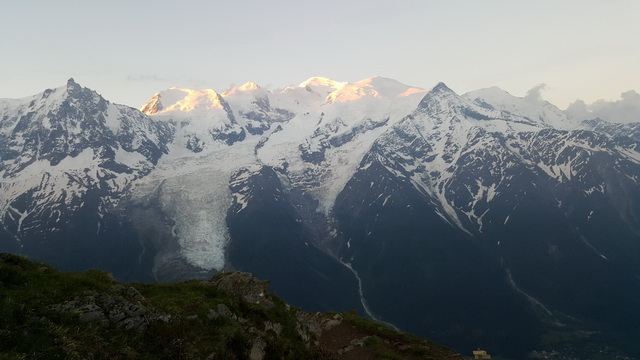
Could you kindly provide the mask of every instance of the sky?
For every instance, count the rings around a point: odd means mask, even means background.
[[[110,101],[139,108],[158,91],[174,86],[192,88],[212,88],[219,91],[251,81],[271,90],[297,84],[315,75],[352,83],[373,76],[389,77],[409,85],[428,89],[442,81],[459,94],[495,85],[516,96],[524,96],[532,88],[540,90],[542,97],[564,109],[578,99],[590,106],[593,102],[621,101],[621,94],[633,90],[640,91],[640,0],[536,0],[446,0],[386,1],[372,0],[282,0],[189,1],[103,0],[0,0],[0,98],[21,98],[63,85],[70,76],[83,86],[96,90]]]

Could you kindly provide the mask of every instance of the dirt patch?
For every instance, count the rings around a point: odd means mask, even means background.
[[[354,360],[381,359],[405,359],[409,360],[428,359],[436,360],[445,359],[465,359],[450,349],[433,344],[425,340],[411,337],[383,326],[377,327],[365,327],[350,323],[339,314],[322,321],[322,331],[318,341],[323,353],[330,355],[335,359]]]

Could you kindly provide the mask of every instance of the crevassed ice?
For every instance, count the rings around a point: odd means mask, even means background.
[[[225,247],[229,239],[229,234],[226,222],[226,213],[232,203],[232,195],[229,188],[229,180],[232,173],[238,168],[253,163],[253,144],[238,144],[223,151],[210,153],[202,157],[165,159],[151,175],[141,181],[134,193],[138,202],[152,193],[156,192],[163,212],[174,221],[174,233],[177,237],[181,253],[190,264],[206,270],[222,270],[225,264]]]

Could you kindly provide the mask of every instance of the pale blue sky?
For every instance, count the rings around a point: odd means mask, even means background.
[[[111,101],[139,107],[158,91],[171,86],[210,88],[222,91],[232,84],[239,85],[250,80],[269,88],[296,85],[312,76],[325,76],[336,80],[354,82],[371,76],[386,76],[410,85],[429,88],[441,80],[458,93],[496,85],[519,97],[541,82],[548,85],[542,96],[563,108],[578,98],[591,102],[600,99],[617,99],[622,92],[633,89],[640,91],[640,0],[474,1],[452,0],[380,1],[376,0],[270,1],[239,0],[231,1],[33,0],[0,0],[0,98],[18,98],[63,85],[70,76],[83,85],[94,89]]]

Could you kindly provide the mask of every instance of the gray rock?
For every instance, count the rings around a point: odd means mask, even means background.
[[[157,315],[152,319],[155,321],[163,322],[165,323],[169,323],[173,321],[174,319],[172,315],[168,314],[159,314],[161,315]]]
[[[368,339],[372,337],[370,336],[365,336],[365,337],[357,339],[353,339],[350,343],[351,345],[356,346],[360,346],[360,347],[364,346],[364,342]]]
[[[254,278],[250,273],[240,272],[232,272],[219,275],[210,280],[210,283],[218,287],[219,290],[227,294],[232,295],[239,296],[249,303],[258,304],[267,307],[272,307],[273,303],[267,296],[268,281],[262,281]]]
[[[219,313],[213,309],[210,309],[208,315],[207,313],[207,318],[211,320],[214,320],[220,317]]]
[[[159,321],[166,323],[174,321],[173,316],[159,311],[159,310],[142,305],[140,301],[144,299],[140,293],[133,288],[116,285],[111,288],[109,293],[100,293],[94,292],[84,297],[78,297],[73,300],[50,306],[49,309],[56,311],[77,314],[81,321],[90,322],[98,322],[105,327],[111,324],[125,327],[127,329],[136,329],[140,331],[146,330],[150,322]]]
[[[364,343],[367,339],[373,337],[371,336],[365,336],[365,337],[357,339],[353,339],[348,346],[344,347],[343,348],[338,350],[338,355],[342,355],[352,350],[357,346],[361,347],[364,346]]]
[[[118,313],[110,313],[109,315],[109,319],[112,323],[116,323],[120,322],[126,318],[126,316],[125,314],[121,312],[116,312]]]
[[[237,316],[233,313],[230,310],[224,303],[221,303],[217,305],[216,309],[219,316],[232,319],[232,320],[237,321]]]
[[[328,330],[342,323],[341,322],[340,320],[332,319],[331,319],[326,321],[322,324],[322,328],[325,330]]]
[[[301,337],[304,341],[307,346],[310,345],[312,340],[314,340],[320,336],[322,332],[322,322],[321,318],[302,311],[297,311],[296,316],[296,331]]]
[[[265,332],[270,331],[272,331],[276,333],[276,335],[280,335],[283,329],[282,325],[278,323],[273,323],[269,321],[265,321],[264,324]]]
[[[132,287],[129,287],[124,290],[123,296],[124,294],[125,298],[127,298],[133,301],[139,301],[144,300],[144,298],[140,292],[136,289]]]
[[[140,317],[135,317],[137,318],[128,318],[123,321],[122,320],[122,325],[127,329],[133,329],[146,330],[146,324],[147,326],[145,319],[144,319]]]
[[[79,317],[81,321],[86,322],[102,320],[106,320],[106,318],[103,312],[99,311],[91,311],[87,312],[81,313]]]
[[[131,317],[135,317],[142,316],[148,313],[149,312],[145,306],[133,304],[127,304],[129,305],[127,309],[126,310],[127,315]]]
[[[265,355],[265,350],[266,344],[264,340],[259,337],[254,340],[252,347],[250,351],[249,358],[251,360],[263,360]]]

